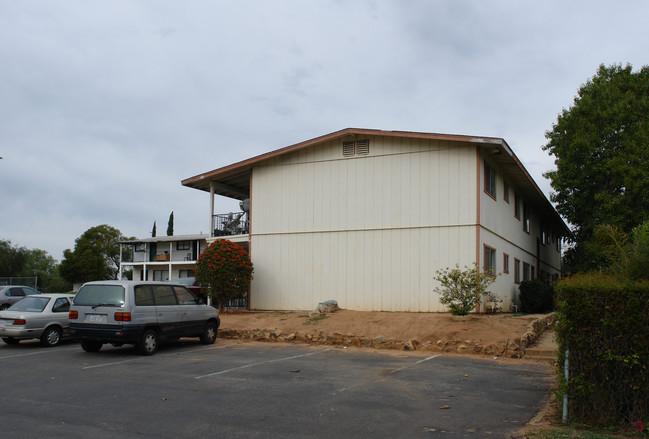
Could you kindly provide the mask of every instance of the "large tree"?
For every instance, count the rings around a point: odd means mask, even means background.
[[[65,249],[64,258],[60,265],[61,275],[71,283],[81,283],[96,280],[116,279],[119,263],[120,248],[119,241],[128,239],[117,229],[107,225],[100,225],[86,230],[80,237],[75,240],[75,250]]]
[[[573,226],[573,246],[566,258],[573,269],[592,269],[598,265],[597,255],[590,250],[595,226],[602,224],[615,225],[628,234],[636,226],[649,217],[649,66],[634,73],[631,65],[615,65],[608,67],[601,64],[596,75],[580,87],[571,107],[562,111],[552,129],[545,134],[548,142],[543,148],[555,158],[556,170],[546,173],[555,192],[551,196],[558,210]]]

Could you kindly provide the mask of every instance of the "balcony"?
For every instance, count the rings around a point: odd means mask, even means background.
[[[240,235],[249,234],[249,223],[247,214],[244,212],[237,212],[239,213],[217,214],[213,215],[213,224],[214,228],[212,232],[213,237]]]

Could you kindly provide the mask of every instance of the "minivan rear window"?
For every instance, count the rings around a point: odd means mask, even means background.
[[[84,285],[75,296],[74,301],[74,305],[99,306],[124,306],[125,291],[123,286],[117,285]]]

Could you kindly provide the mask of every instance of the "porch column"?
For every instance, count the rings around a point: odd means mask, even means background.
[[[209,226],[209,234],[207,234],[211,237],[214,236],[214,201],[215,191],[214,184],[212,181],[210,184],[210,214],[209,219],[210,217]]]

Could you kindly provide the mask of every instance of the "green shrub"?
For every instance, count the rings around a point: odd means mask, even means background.
[[[438,270],[434,279],[441,283],[441,287],[436,287],[434,290],[440,294],[440,303],[447,305],[451,314],[460,316],[466,315],[476,307],[480,302],[480,296],[489,294],[485,289],[496,280],[496,276],[481,272],[477,267],[470,268],[465,266],[463,270],[457,265],[454,269],[447,268],[443,270]]]
[[[519,297],[521,304],[521,312],[526,313],[542,313],[552,311],[554,308],[554,289],[552,285],[540,279],[536,279],[529,281],[523,281],[519,287],[520,293]]]

